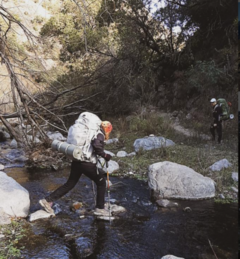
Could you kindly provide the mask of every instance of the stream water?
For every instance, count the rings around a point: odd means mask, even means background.
[[[126,208],[127,212],[111,222],[96,219],[90,212],[94,207],[94,197],[91,181],[83,175],[79,182],[72,191],[57,202],[62,210],[57,216],[49,219],[43,219],[28,223],[28,233],[23,242],[25,248],[22,254],[25,259],[69,258],[125,259],[141,258],[148,259],[159,259],[165,255],[170,254],[187,259],[233,259],[238,258],[238,204],[217,204],[213,200],[197,201],[176,201],[180,205],[175,208],[160,208],[150,201],[150,192],[147,183],[139,180],[113,177],[109,176],[112,183],[111,192],[111,199],[116,199],[116,203]],[[26,188],[30,194],[32,212],[39,209],[37,201],[48,193],[52,191],[65,182],[69,173],[69,169],[60,170],[56,172],[41,171],[37,172],[30,172],[23,168],[8,168],[5,172]],[[83,202],[86,215],[83,219],[77,213],[70,210],[70,206],[75,201]],[[191,207],[191,212],[184,211],[184,207]]]

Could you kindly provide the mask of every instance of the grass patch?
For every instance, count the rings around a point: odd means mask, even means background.
[[[104,148],[116,154],[120,150],[124,150],[129,153],[134,151],[133,144],[135,140],[152,134],[170,139],[176,143],[176,145],[147,151],[140,150],[136,156],[120,158],[116,157],[112,159],[119,163],[120,171],[116,174],[119,176],[128,176],[143,180],[147,180],[147,176],[148,168],[151,164],[159,162],[168,161],[184,165],[191,168],[202,175],[209,177],[216,182],[216,201],[229,202],[237,200],[236,195],[231,188],[233,186],[237,188],[237,184],[232,181],[232,172],[238,172],[238,155],[236,147],[235,138],[224,139],[223,144],[219,145],[207,140],[203,140],[197,135],[192,137],[188,137],[177,132],[170,126],[171,121],[156,117],[156,115],[148,114],[148,118],[141,115],[127,117],[114,121],[112,121],[115,129],[114,136],[110,137],[117,137],[120,141],[116,144],[108,145]],[[212,172],[207,168],[214,163],[225,158],[232,164],[232,167],[223,170],[219,172]],[[225,200],[218,199],[219,193],[224,193]],[[130,176],[128,172],[134,172]]]
[[[20,258],[21,254],[21,250],[25,248],[25,247],[19,244],[22,239],[26,236],[26,230],[25,230],[23,225],[24,225],[23,221],[12,221],[11,224],[7,225],[1,225],[0,228],[0,234],[5,235],[3,236],[5,237],[1,238],[0,247],[0,259],[11,258]]]

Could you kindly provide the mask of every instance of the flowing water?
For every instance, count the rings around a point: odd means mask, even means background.
[[[238,258],[238,211],[237,204],[217,204],[213,200],[197,201],[176,201],[180,205],[175,208],[160,208],[150,201],[150,192],[147,183],[139,180],[113,177],[109,176],[112,183],[111,192],[111,199],[116,199],[115,203],[126,208],[127,212],[110,222],[97,219],[90,213],[94,207],[94,196],[91,181],[83,175],[75,188],[57,202],[62,210],[57,216],[49,219],[42,219],[29,223],[28,233],[23,242],[25,246],[22,257],[28,259],[58,258],[65,259],[69,258],[127,259],[139,258],[150,259],[159,259],[165,255],[170,254],[187,259],[233,259]],[[41,171],[37,172],[30,172],[23,168],[10,168],[5,171],[29,191],[30,195],[32,212],[39,209],[37,201],[48,193],[52,191],[65,182],[69,173],[69,169],[60,170],[56,172]],[[83,219],[77,213],[70,210],[70,206],[75,201],[83,202],[86,215]],[[190,207],[191,211],[184,211],[184,207]]]

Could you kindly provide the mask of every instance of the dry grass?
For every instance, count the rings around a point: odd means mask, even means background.
[[[125,120],[122,118],[113,122],[114,127],[113,136],[110,137],[117,137],[118,132],[122,132],[119,138],[119,143],[106,146],[106,149],[115,153],[120,150],[124,150],[129,153],[134,151],[133,144],[136,139],[154,133],[158,136],[162,136],[171,139],[177,144],[170,147],[157,149],[149,151],[139,151],[136,156],[132,157],[119,158],[115,157],[114,159],[119,163],[121,169],[118,175],[128,175],[128,172],[134,172],[134,177],[145,180],[147,180],[147,174],[149,165],[157,162],[166,161],[170,161],[187,166],[199,173],[212,179],[216,182],[217,198],[218,194],[223,192],[227,199],[236,200],[236,195],[231,189],[232,186],[237,187],[237,184],[232,181],[232,172],[238,172],[238,153],[236,148],[233,148],[236,144],[234,139],[224,140],[223,144],[220,145],[212,143],[212,141],[205,141],[196,136],[194,137],[187,137],[176,132],[169,126],[170,122],[161,118],[154,121],[156,114],[149,114],[148,117],[144,117],[142,123],[139,116],[133,116]],[[224,158],[228,159],[229,162],[232,163],[232,167],[218,172],[212,172],[207,168],[214,163]],[[149,131],[150,129],[155,131]]]

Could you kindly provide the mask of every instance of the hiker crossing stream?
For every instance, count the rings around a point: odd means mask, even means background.
[[[165,255],[170,254],[183,258],[192,259],[214,258],[213,249],[219,258],[236,259],[238,247],[237,242],[237,204],[217,204],[213,200],[191,201],[177,201],[178,206],[170,208],[160,208],[151,200],[148,182],[129,178],[123,178],[110,176],[111,185],[111,203],[124,207],[126,212],[120,213],[116,219],[110,222],[97,219],[91,212],[94,208],[94,195],[91,182],[87,177],[83,176],[72,191],[56,202],[61,211],[54,217],[35,221],[27,223],[28,234],[23,241],[24,249],[22,255],[25,259],[42,258],[94,258],[125,259],[140,258],[159,259]],[[39,209],[38,200],[65,182],[69,172],[69,168],[56,171],[28,171],[24,168],[8,168],[6,171],[7,175],[12,177],[29,191],[31,203],[30,213]],[[80,213],[71,209],[72,204],[77,201],[81,202],[83,206]]]

